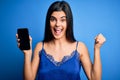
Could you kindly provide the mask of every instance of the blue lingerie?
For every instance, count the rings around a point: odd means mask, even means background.
[[[77,50],[78,41],[76,45],[76,50],[73,51],[70,56],[64,56],[64,59],[63,57],[62,61],[59,62],[55,61],[53,57],[45,52],[44,47],[42,49],[39,53],[40,61],[39,67],[38,69],[37,80],[81,80],[80,77],[81,61],[80,63],[79,56],[80,55]]]

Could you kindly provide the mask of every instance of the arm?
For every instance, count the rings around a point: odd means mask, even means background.
[[[83,68],[88,79],[91,80],[101,80],[101,76],[102,70],[100,56],[100,48],[103,43],[104,43],[105,39],[100,33],[95,39],[94,54],[94,60],[93,65],[90,59],[87,47],[86,48],[85,44],[81,43],[79,43],[78,47],[78,51],[80,54],[80,59],[82,63]]]
[[[32,72],[32,68],[31,61],[32,51],[30,50],[25,50],[23,51],[24,55],[24,80],[35,80],[31,77],[33,77],[32,74],[33,76]]]
[[[101,80],[102,72],[102,68],[100,54],[100,48],[106,40],[104,36],[102,34],[98,34],[100,35],[96,36],[95,40],[94,51],[94,62],[92,70],[92,80]]]
[[[101,60],[100,55],[100,49],[94,48],[94,60],[92,68],[92,78],[91,76],[92,80],[101,80],[102,70]]]
[[[34,80],[36,76],[37,71],[39,63],[39,52],[42,48],[42,43],[38,43],[36,46],[35,51],[34,49],[34,54],[32,62],[31,63],[32,53],[32,49],[28,50],[23,50],[24,56],[24,80]],[[21,40],[18,39],[18,35],[16,35],[18,43],[18,48],[20,45],[19,41]],[[32,39],[30,36],[30,46],[32,43]]]
[[[38,68],[39,62],[39,52],[42,48],[42,43],[38,43],[36,47],[35,46],[34,54],[32,62],[31,63],[31,58],[32,54],[31,51],[23,51],[25,56],[24,61],[24,79],[27,80],[35,80]]]
[[[39,55],[40,50],[41,52],[42,46],[42,42],[41,42],[39,43],[38,43],[34,51],[34,56],[32,61],[32,65],[33,77],[35,80],[36,76],[37,73],[40,60]]]

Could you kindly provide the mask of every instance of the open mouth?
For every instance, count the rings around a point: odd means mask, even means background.
[[[63,29],[58,28],[54,28],[54,31],[56,35],[60,35]]]

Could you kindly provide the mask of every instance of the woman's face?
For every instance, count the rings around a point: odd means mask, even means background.
[[[55,11],[51,14],[50,23],[50,27],[53,35],[55,39],[66,38],[66,30],[67,26],[66,15],[63,11]]]

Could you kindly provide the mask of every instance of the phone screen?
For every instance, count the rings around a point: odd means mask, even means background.
[[[29,37],[29,33],[27,28],[19,28],[18,30],[17,28],[18,37],[20,40],[20,47],[18,47],[22,50],[29,50],[30,48],[30,42]]]

